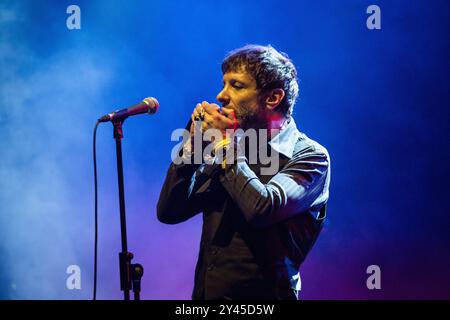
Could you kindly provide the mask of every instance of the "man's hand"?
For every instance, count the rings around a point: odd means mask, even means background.
[[[231,109],[223,108],[221,113],[220,107],[216,104],[204,101],[200,104],[199,102],[194,110],[191,116],[193,123],[191,127],[191,136],[194,132],[194,126],[196,119],[203,117],[202,122],[201,120],[202,132],[204,132],[209,129],[217,129],[221,131],[225,138],[225,129],[236,129],[237,125],[237,121],[233,110]]]

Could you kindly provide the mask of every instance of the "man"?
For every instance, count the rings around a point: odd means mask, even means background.
[[[330,163],[326,149],[297,130],[292,114],[293,107],[298,94],[297,73],[290,59],[270,46],[247,45],[230,53],[222,63],[223,87],[217,98],[222,107],[205,101],[195,107],[189,123],[190,136],[179,151],[168,171],[157,206],[158,219],[163,223],[174,224],[184,221],[203,211],[203,227],[192,299],[297,299],[301,284],[298,270],[315,241],[323,225],[330,180]],[[220,161],[208,161],[203,157],[203,163],[192,161],[196,153],[195,136],[195,124],[200,124],[202,133],[214,128],[223,134],[211,142],[214,157],[233,149],[233,157],[222,157]],[[239,130],[265,129],[269,140],[266,144],[260,140],[251,146],[245,138],[228,134]],[[252,163],[249,159],[252,152],[260,155],[263,146],[269,147],[270,159],[276,160],[276,169],[264,174],[261,157]],[[242,150],[249,145],[251,150]]]

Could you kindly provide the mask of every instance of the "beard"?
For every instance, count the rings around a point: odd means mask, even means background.
[[[246,107],[244,106],[235,111],[236,117],[240,128],[244,130],[251,129],[258,129],[267,128],[267,121],[263,115],[264,111],[262,107],[258,107],[256,110],[252,108]]]

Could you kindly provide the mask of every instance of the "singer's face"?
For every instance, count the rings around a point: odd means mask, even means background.
[[[221,91],[217,96],[217,100],[222,104],[222,108],[232,109],[234,111],[240,127],[246,129],[255,126],[261,114],[260,114],[263,108],[260,107],[259,90],[257,88],[256,80],[250,75],[241,69],[240,71],[235,71],[227,73],[223,75],[223,87]]]

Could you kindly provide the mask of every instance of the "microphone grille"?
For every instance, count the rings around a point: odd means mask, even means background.
[[[148,112],[149,114],[153,114],[156,113],[159,107],[159,103],[157,99],[153,97],[148,97],[144,99],[143,102],[148,105]]]

